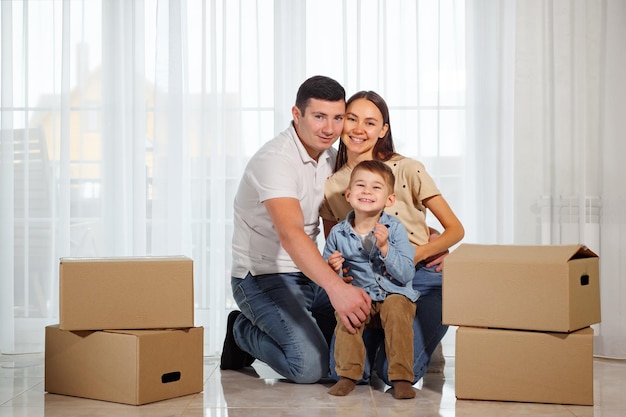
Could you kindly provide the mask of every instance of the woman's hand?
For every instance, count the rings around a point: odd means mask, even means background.
[[[449,250],[445,250],[445,251],[432,256],[424,260],[426,263],[426,267],[438,266],[434,269],[438,272],[441,272],[443,268],[443,259],[449,254]],[[429,243],[436,239],[440,236],[439,232],[432,228],[429,237]]]

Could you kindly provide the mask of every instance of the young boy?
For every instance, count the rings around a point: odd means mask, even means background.
[[[372,299],[371,312],[365,322],[366,327],[375,318],[379,318],[385,333],[385,344],[389,365],[388,375],[393,387],[394,398],[400,399],[415,398],[415,392],[412,388],[413,372],[413,334],[412,325],[416,310],[415,303],[419,295],[411,286],[414,273],[413,258],[415,251],[408,238],[406,230],[399,220],[383,212],[384,208],[393,205],[395,201],[394,186],[395,178],[390,168],[381,161],[370,160],[361,162],[354,167],[345,196],[353,209],[344,220],[333,227],[326,241],[324,257],[337,274],[347,270],[347,276],[352,278],[352,284],[363,288]],[[333,395],[344,396],[353,390],[358,380],[362,378],[366,359],[364,343],[362,337],[364,326],[358,328],[356,334],[351,334],[339,320],[335,330],[335,350],[336,372],[341,378],[328,392]]]

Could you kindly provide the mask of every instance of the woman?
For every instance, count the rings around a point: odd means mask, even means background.
[[[346,114],[334,173],[325,183],[325,198],[321,211],[326,236],[336,223],[345,219],[351,208],[344,195],[348,185],[352,168],[361,161],[374,159],[383,161],[390,166],[396,178],[396,203],[385,211],[400,219],[407,230],[411,242],[415,248],[415,274],[412,285],[420,294],[417,304],[417,313],[413,324],[414,336],[414,384],[421,378],[427,370],[433,352],[447,331],[447,327],[441,324],[442,304],[441,281],[441,266],[434,260],[464,237],[464,228],[421,163],[396,153],[394,148],[388,108],[383,98],[373,91],[362,91],[353,95],[346,104]],[[389,385],[382,332],[368,329],[364,335],[369,361],[366,365],[364,379],[368,379],[371,366],[375,367],[379,377]],[[426,222],[427,209],[437,218],[444,230],[437,238],[431,237],[431,231]],[[331,348],[331,374],[335,378],[334,356]]]

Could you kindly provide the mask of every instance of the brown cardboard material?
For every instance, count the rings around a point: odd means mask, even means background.
[[[188,328],[194,326],[193,289],[193,261],[183,255],[174,257],[131,257],[109,258],[61,258],[59,268],[59,299],[60,329],[65,330],[140,329],[163,328]]]
[[[451,325],[562,332],[569,332],[601,322],[598,255],[581,245],[556,245],[542,246],[462,244],[448,255],[444,261],[443,276],[443,323]]]
[[[47,326],[46,330],[45,349],[45,392],[137,405],[197,393],[203,390],[203,327],[186,329],[168,330],[86,331],[61,331],[58,326]]]
[[[459,327],[456,334],[455,377],[455,392],[457,399],[509,401],[564,404],[593,405],[593,329],[587,328],[571,333],[554,333],[511,330]]]

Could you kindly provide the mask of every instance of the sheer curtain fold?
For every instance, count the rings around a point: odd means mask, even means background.
[[[133,54],[136,41],[134,34],[132,17],[134,13],[132,3],[126,3],[104,2],[102,13],[102,67],[101,71],[102,107],[102,139],[101,143],[102,165],[102,178],[101,182],[103,223],[109,225],[104,230],[103,244],[106,251],[114,255],[123,255],[129,253],[133,241],[131,220],[141,223],[141,219],[131,219],[134,189],[133,172],[133,141],[142,139],[133,135],[134,118],[132,118],[134,82]]]
[[[14,269],[14,216],[13,209],[14,203],[13,190],[14,172],[13,165],[14,143],[12,107],[13,107],[13,66],[4,64],[13,60],[13,40],[12,3],[3,1],[0,5],[0,60],[3,64],[0,70],[0,196],[0,234],[3,238],[0,243],[0,352],[13,351],[15,336],[13,315],[14,295],[14,281],[4,277],[11,277]]]
[[[465,241],[489,243],[510,244],[514,242],[513,228],[515,211],[512,194],[515,190],[513,180],[514,172],[524,167],[514,164],[514,111],[515,55],[516,24],[515,2],[494,2],[490,0],[469,0],[467,4],[467,109],[468,127],[464,150],[467,160],[465,175],[467,207],[465,220],[468,224]],[[483,203],[486,198],[489,204]]]
[[[187,73],[188,67],[186,46],[189,40],[186,36],[185,27],[187,17],[185,8],[186,2],[172,2],[160,0],[157,3],[157,19],[155,67],[154,80],[154,137],[153,154],[154,158],[153,175],[152,226],[151,253],[156,254],[178,254],[191,255],[189,212],[190,208],[189,181],[189,121],[187,117],[189,96],[187,85]]]
[[[599,109],[600,128],[597,146],[601,151],[601,165],[598,170],[600,179],[599,192],[601,199],[600,237],[602,315],[602,323],[599,328],[600,338],[595,347],[598,353],[609,357],[626,358],[626,328],[623,324],[626,320],[626,287],[623,283],[626,276],[626,259],[623,255],[626,250],[626,189],[623,185],[623,179],[626,174],[624,159],[626,152],[623,124],[626,105],[626,83],[624,79],[624,68],[626,68],[626,52],[621,44],[626,37],[626,3],[616,0],[606,1],[602,17],[605,23],[603,34],[605,41],[602,57],[604,64],[603,70],[599,75],[602,82]]]

